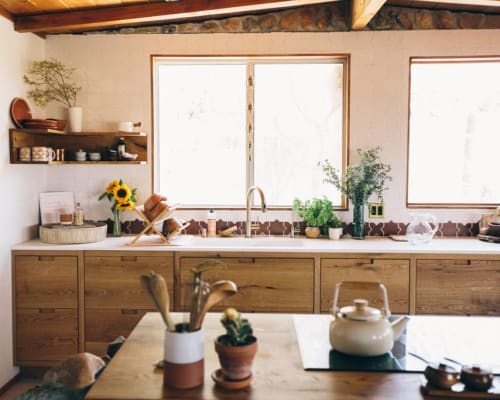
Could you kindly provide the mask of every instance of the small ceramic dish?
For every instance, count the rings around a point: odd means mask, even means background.
[[[461,370],[460,380],[465,384],[466,389],[476,391],[486,391],[492,387],[494,377],[491,370],[482,368],[476,365],[471,366],[463,366]]]
[[[213,371],[211,375],[212,378],[217,385],[226,389],[233,390],[238,390],[246,388],[252,384],[253,380],[253,376],[252,374],[248,377],[242,380],[235,381],[226,379],[223,374],[221,369],[216,369],[218,370]]]
[[[489,229],[488,230],[488,235],[495,236],[500,236],[500,224],[492,222],[489,222],[488,225]]]
[[[101,159],[101,154],[97,152],[91,152],[87,154],[90,161],[100,161]]]
[[[454,368],[445,364],[441,363],[437,365],[428,364],[424,371],[424,375],[427,380],[429,384],[437,388],[444,389],[449,389],[455,384],[460,381],[460,372]]]

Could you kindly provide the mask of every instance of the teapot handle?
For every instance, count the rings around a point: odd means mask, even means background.
[[[389,318],[391,315],[388,302],[388,297],[386,287],[382,283],[378,282],[371,282],[349,281],[344,281],[336,284],[335,288],[334,295],[332,310],[334,316],[336,316],[339,311],[337,304],[340,291],[340,288],[343,287],[347,289],[366,290],[375,289],[379,289],[381,290],[384,303],[384,306],[382,311],[386,318]]]
[[[436,217],[434,215],[430,214],[428,214],[429,219],[432,224],[434,224],[434,229],[432,231],[432,237],[434,237],[434,236],[437,231],[439,227],[439,223],[437,221]]]

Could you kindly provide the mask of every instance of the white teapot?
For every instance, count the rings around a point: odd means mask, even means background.
[[[401,317],[391,323],[388,319],[391,315],[388,304],[387,292],[385,286],[378,282],[341,282],[336,285],[332,309],[334,317],[330,324],[329,336],[331,344],[334,350],[351,355],[360,356],[377,356],[389,352],[392,348],[394,343],[401,335],[408,321],[407,317]],[[364,299],[354,299],[354,305],[343,307],[338,311],[337,302],[341,286],[350,289],[369,289],[378,288],[382,291],[384,303],[383,312],[376,308],[368,307],[368,301]]]

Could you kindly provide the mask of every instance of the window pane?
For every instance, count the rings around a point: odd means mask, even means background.
[[[335,192],[332,185],[322,183],[324,176],[317,163],[327,158],[337,169],[342,169],[343,115],[343,64],[326,64],[260,64],[255,66],[255,97],[254,182],[265,190],[268,205],[290,205],[295,197],[306,199],[326,195],[337,205],[341,204],[340,194]]]
[[[408,199],[409,204],[494,204],[500,202],[500,186],[497,181],[498,159],[497,151],[500,145],[500,60],[480,60],[454,60],[420,63],[414,59],[411,68],[409,144]]]
[[[183,205],[198,205],[209,206],[242,204],[245,195],[246,175],[245,169],[246,79],[246,65],[228,64],[161,64],[158,68],[158,134],[157,169],[159,177],[159,192],[176,196],[171,202],[179,202]]]

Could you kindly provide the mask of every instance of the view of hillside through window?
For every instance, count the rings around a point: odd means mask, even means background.
[[[335,58],[293,59],[251,59],[235,58],[172,60],[162,57],[155,62],[155,84],[156,160],[155,177],[159,192],[175,194],[175,201],[187,206],[200,207],[240,207],[245,205],[246,189],[252,185],[258,185],[264,190],[268,206],[290,207],[295,197],[304,199],[326,195],[337,205],[341,205],[341,196],[331,185],[325,184],[318,162],[327,159],[339,169],[343,169],[343,150],[345,142],[345,81],[344,77],[345,59]]]
[[[500,203],[500,186],[497,181],[498,161],[498,151],[500,144],[500,59],[411,59],[409,145],[408,176],[408,204],[483,205]]]

